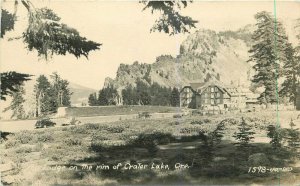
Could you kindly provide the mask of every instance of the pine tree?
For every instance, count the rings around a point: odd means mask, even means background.
[[[105,87],[99,91],[99,95],[98,99],[99,105],[116,105],[117,101],[118,93],[117,89],[116,89],[112,86],[107,86],[109,87]]]
[[[109,104],[108,100],[106,96],[106,93],[104,89],[101,89],[99,92],[98,101],[99,105],[104,106]]]
[[[90,93],[88,100],[89,107],[90,106],[95,106],[99,105],[98,99],[97,98],[97,94],[95,93],[91,94]]]
[[[300,135],[299,128],[293,128],[296,126],[293,121],[292,118],[290,122],[290,127],[287,131],[287,135],[286,137],[288,145],[287,147],[290,151],[296,157],[298,156],[299,158],[300,141]]]
[[[270,139],[271,137],[270,144],[271,144],[273,149],[276,150],[280,149],[282,144],[281,143],[282,139],[282,135],[280,131],[280,128],[278,128],[273,125],[269,125],[267,128],[268,132],[267,135]]]
[[[200,138],[202,143],[201,144],[199,147],[198,152],[201,163],[201,166],[207,166],[213,161],[214,155],[214,144],[212,138],[212,136],[201,131],[199,133],[199,138]]]
[[[24,81],[27,81],[31,79],[29,77],[32,75],[26,74],[18,73],[14,71],[10,71],[12,72],[2,72],[1,75],[1,100],[6,100],[6,96],[8,95],[12,95],[13,93],[19,91],[15,88],[23,84]]]
[[[4,109],[4,111],[12,110],[13,113],[12,114],[11,118],[22,119],[26,118],[25,117],[25,111],[23,105],[24,101],[25,103],[25,98],[24,100],[23,96],[25,93],[25,91],[22,85],[18,85],[15,87],[16,91],[12,93],[12,100],[10,106]]]
[[[36,117],[40,116],[41,114],[43,115],[51,112],[55,112],[57,108],[57,105],[55,101],[56,100],[55,96],[51,87],[52,87],[46,76],[42,75],[40,75],[36,80],[37,82],[34,88],[34,91],[36,99]]]
[[[188,1],[152,1],[145,0],[140,2],[146,5],[145,6],[143,10],[150,8],[152,13],[157,10],[161,15],[159,19],[155,21],[155,23],[152,28],[151,31],[156,31],[168,33],[170,35],[189,32],[189,29],[197,27],[195,25],[198,21],[193,20],[191,17],[187,16],[182,16],[178,10],[179,10],[186,7],[188,3]]]
[[[237,149],[239,154],[243,157],[247,156],[248,158],[250,151],[251,145],[250,143],[254,137],[252,136],[255,134],[252,130],[250,126],[248,125],[244,119],[243,117],[241,121],[241,122],[238,126],[238,132],[234,132],[236,133],[232,136],[235,138],[237,142],[233,144],[237,147]]]
[[[259,100],[267,105],[277,102],[277,87],[276,82],[279,77],[281,70],[280,66],[283,62],[287,60],[286,50],[288,43],[287,37],[284,29],[281,23],[274,19],[268,12],[263,11],[256,14],[255,17],[257,21],[256,26],[257,28],[254,32],[252,36],[254,43],[249,51],[250,55],[249,61],[256,63],[253,67],[257,73],[253,76],[252,82],[259,85],[265,88],[264,92],[260,95]]]
[[[178,89],[174,87],[171,93],[171,105],[175,107],[178,107],[180,104],[180,94]]]
[[[282,85],[282,89],[280,91],[280,95],[282,96],[286,96],[288,97],[290,102],[292,102],[294,106],[296,106],[296,102],[297,94],[299,94],[297,91],[297,81],[300,77],[300,66],[299,59],[297,60],[296,52],[294,48],[293,48],[291,44],[289,44],[286,50],[286,54],[288,58],[285,63],[283,67],[284,69],[284,75],[285,79]]]
[[[136,91],[138,100],[138,104],[143,105],[149,105],[151,102],[151,96],[149,86],[145,83],[139,79],[136,82]]]
[[[52,101],[55,102],[56,107],[65,106],[69,106],[71,105],[71,101],[70,101],[72,92],[71,94],[69,87],[68,88],[69,84],[70,83],[66,80],[64,80],[55,72],[50,76],[52,80],[52,87],[53,93],[55,97],[55,100]]]

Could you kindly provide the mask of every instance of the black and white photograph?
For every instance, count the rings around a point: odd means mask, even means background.
[[[217,0],[168,1],[126,0],[1,0],[0,72],[1,76],[0,125],[0,165],[1,185],[42,186],[58,186],[179,185],[199,185],[300,186],[300,1],[269,0],[259,1],[237,0],[233,1]]]

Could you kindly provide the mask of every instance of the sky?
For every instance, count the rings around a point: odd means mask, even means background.
[[[65,56],[53,56],[53,58],[47,61],[38,57],[35,51],[29,52],[21,39],[7,40],[20,36],[26,27],[27,23],[27,12],[23,5],[19,4],[17,15],[18,19],[15,26],[15,30],[6,34],[4,38],[0,40],[0,69],[2,72],[12,70],[19,72],[37,75],[58,72],[63,78],[75,83],[98,90],[102,87],[106,77],[114,78],[117,70],[120,63],[131,64],[135,61],[143,63],[153,63],[157,56],[164,54],[178,55],[181,42],[189,35],[187,34],[181,34],[173,36],[158,32],[150,33],[150,29],[159,15],[157,14],[152,15],[150,10],[142,11],[143,5],[135,1],[117,1],[75,0],[71,1],[37,0],[31,0],[36,8],[47,7],[51,9],[62,18],[61,22],[65,23],[69,26],[77,29],[81,35],[89,39],[103,44],[100,50],[90,52],[88,59],[82,57],[78,59],[74,56],[69,54]],[[254,16],[256,12],[264,10],[274,14],[274,1],[195,1],[191,4],[188,4],[188,8],[182,10],[182,15],[187,15],[198,21],[197,29],[192,29],[191,34],[198,29],[212,29],[216,31],[229,30],[236,30],[248,24],[255,24]],[[291,41],[295,42],[295,35],[292,28],[295,23],[295,19],[300,18],[300,1],[277,1],[276,11],[278,19],[283,22]],[[13,13],[13,0],[2,1],[2,7]]]

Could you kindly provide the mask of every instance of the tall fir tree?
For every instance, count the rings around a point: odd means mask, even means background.
[[[36,117],[39,117],[40,115],[44,115],[51,112],[55,112],[57,107],[56,106],[55,100],[53,92],[51,88],[51,85],[46,76],[42,75],[41,75],[37,78],[36,82],[37,81],[34,87],[34,91],[36,99]]]
[[[281,131],[280,128],[277,127],[273,125],[269,125],[267,128],[268,132],[267,135],[270,139],[271,137],[270,143],[272,147],[274,150],[278,150],[280,149],[282,145],[281,143],[283,138],[282,137]]]
[[[112,86],[107,86],[109,87],[105,87],[100,90],[99,93],[98,99],[99,105],[115,105],[117,104],[117,100],[119,95],[117,89]]]
[[[97,98],[97,94],[95,93],[93,93],[89,95],[88,102],[89,106],[95,106],[99,105],[98,99]]]
[[[138,103],[137,96],[136,98],[136,93],[134,89],[131,85],[127,85],[129,86],[126,86],[126,88],[122,90],[122,94],[123,102],[124,105],[137,105]]]
[[[172,90],[171,95],[171,106],[177,107],[180,106],[180,94],[178,89],[174,87]]]
[[[259,98],[260,102],[264,103],[268,106],[270,104],[277,103],[277,79],[280,77],[282,64],[287,60],[286,50],[288,43],[288,39],[286,35],[285,31],[281,23],[276,20],[270,13],[263,11],[255,15],[257,29],[255,30],[252,36],[254,43],[249,51],[250,55],[249,61],[256,63],[253,67],[257,73],[253,77],[252,82],[260,86],[263,86],[265,90],[261,94]]]
[[[296,52],[294,48],[293,48],[291,44],[289,44],[286,50],[287,59],[285,62],[284,67],[283,65],[284,77],[285,79],[282,85],[282,89],[280,91],[280,95],[288,97],[290,102],[292,102],[295,107],[296,105],[297,94],[300,94],[300,92],[297,92],[297,86],[299,86],[298,82],[300,75],[300,68],[299,57],[296,56]]]
[[[16,91],[12,93],[12,100],[9,106],[10,107],[5,108],[4,111],[12,110],[12,113],[11,118],[22,119],[24,119],[26,116],[25,111],[23,105],[25,101],[25,98],[24,100],[23,96],[25,93],[24,87],[21,85],[17,85],[14,87]]]
[[[139,78],[136,82],[136,91],[138,100],[138,104],[141,105],[149,105],[151,102],[151,96],[149,86],[140,79]]]
[[[55,72],[50,76],[52,80],[52,87],[53,93],[55,97],[55,100],[53,100],[55,103],[56,107],[66,106],[70,106],[71,105],[71,101],[70,101],[72,92],[71,94],[69,87],[69,83],[68,81],[63,79]]]
[[[287,147],[290,151],[294,157],[296,157],[300,158],[299,152],[300,150],[300,135],[299,128],[293,128],[296,126],[292,119],[291,118],[290,125],[289,123],[290,127],[291,128],[287,129],[287,135],[285,137],[287,141],[288,145]]]

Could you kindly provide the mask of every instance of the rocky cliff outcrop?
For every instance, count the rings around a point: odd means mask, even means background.
[[[251,42],[251,34],[253,26],[247,24],[247,26],[236,31],[226,31],[218,33],[212,30],[202,29],[188,36],[183,42],[180,47],[180,53],[175,57],[168,55],[160,55],[153,64],[147,64],[135,62],[131,65],[125,64],[120,64],[115,79],[107,78],[104,85],[105,87],[110,86],[114,86],[120,90],[129,85],[135,86],[136,79],[140,79],[149,84],[155,82],[162,86],[171,87],[180,87],[191,82],[204,82],[211,78],[219,80],[226,84],[238,84],[249,85],[250,83],[249,79],[252,73],[251,66],[247,61],[248,59],[248,52]]]

